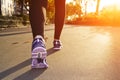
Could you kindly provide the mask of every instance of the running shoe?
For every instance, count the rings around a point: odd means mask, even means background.
[[[53,43],[53,47],[54,45],[53,49],[56,50],[60,50],[62,48],[62,44],[60,40],[54,40]]]
[[[48,65],[46,61],[47,51],[46,52],[45,42],[43,38],[41,38],[43,37],[39,35],[37,36],[36,36],[32,43],[32,68],[48,68]]]

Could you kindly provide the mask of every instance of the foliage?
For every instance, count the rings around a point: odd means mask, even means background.
[[[47,22],[48,20],[53,23],[54,21],[54,17],[55,9],[54,4],[54,0],[48,0],[48,4],[49,2],[47,9]]]
[[[80,4],[77,3],[73,4],[72,2],[68,4],[66,4],[66,18],[70,18],[68,17],[72,18],[72,17],[76,19],[76,15],[78,17],[80,17],[82,13]]]
[[[19,27],[17,26],[22,25],[23,19],[22,17],[10,16],[0,16],[0,28],[4,28],[13,27]]]
[[[81,6],[80,5],[76,3],[75,5],[72,3],[68,3],[70,4],[66,4],[66,16],[68,16],[76,14],[81,15],[82,11],[81,10]]]
[[[114,5],[110,6],[112,5],[105,7],[104,10],[103,8],[101,12],[98,12],[98,11],[100,0],[97,0],[96,12],[94,13],[90,13],[86,15],[82,15],[81,7],[80,3],[78,3],[79,1],[74,3],[72,2],[68,4],[66,4],[66,21],[68,18],[72,18],[71,19],[70,23],[81,24],[90,24],[94,25],[95,24],[102,25],[106,24],[104,25],[120,25],[120,9],[119,9]],[[14,0],[14,2],[16,2],[19,8],[20,14],[21,15],[14,15],[17,17],[23,18],[22,19],[23,24],[26,24],[27,21],[29,21],[29,15],[24,12],[24,11],[28,11],[27,6],[29,6],[29,1],[31,0]],[[54,15],[55,11],[54,0],[48,0],[47,15],[47,22],[52,22],[53,24],[54,20],[54,17],[55,13]],[[77,14],[77,18],[76,16]]]

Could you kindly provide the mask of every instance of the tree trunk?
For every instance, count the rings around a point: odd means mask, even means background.
[[[1,2],[1,15],[4,16],[12,16],[14,11],[14,5],[13,0],[0,0]]]
[[[24,3],[23,5],[23,0],[20,0],[21,8],[21,13],[20,11],[21,15],[20,13],[21,17],[23,14],[23,9]]]
[[[1,0],[0,1],[0,15],[2,15],[1,8]]]
[[[97,0],[96,10],[96,14],[97,16],[99,12],[100,0]]]

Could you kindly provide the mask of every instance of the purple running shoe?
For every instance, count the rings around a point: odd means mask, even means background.
[[[54,45],[53,49],[56,50],[60,50],[62,48],[62,44],[60,40],[54,40],[53,43],[53,47]]]
[[[41,38],[43,37],[39,35],[37,36],[36,36],[32,44],[32,68],[48,68],[48,65],[46,61],[47,51],[46,52],[45,42],[43,38]]]

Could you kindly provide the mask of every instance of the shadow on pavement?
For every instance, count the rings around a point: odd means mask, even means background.
[[[0,79],[2,79],[11,74],[17,71],[18,70],[19,70],[29,65],[31,61],[31,59],[27,59],[27,60],[15,66],[4,71],[0,73]]]
[[[54,50],[53,48],[49,48],[48,50],[47,48],[47,52],[48,56],[60,50]]]
[[[46,70],[48,69],[31,69],[29,70],[21,75],[20,75],[13,80],[32,80],[39,76]],[[25,67],[30,65],[31,63],[31,59],[32,58],[28,59],[21,63],[17,65],[6,70],[2,72],[0,72],[0,80],[1,80],[11,74]],[[56,52],[57,51],[53,50],[53,48],[51,48],[47,50],[48,54],[48,56]]]
[[[30,31],[26,32],[28,31],[24,32],[20,32],[12,33],[0,34],[0,37],[7,36],[9,36],[21,34],[32,33]]]
[[[28,71],[19,76],[12,80],[33,80],[42,74],[46,69],[32,69]]]

